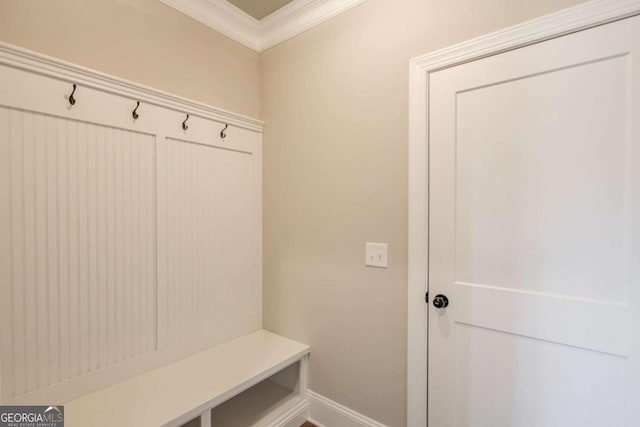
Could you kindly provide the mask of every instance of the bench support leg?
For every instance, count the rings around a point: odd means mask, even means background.
[[[309,355],[307,354],[300,359],[299,366],[299,374],[297,388],[297,392],[300,397],[307,400],[308,378],[308,363]]]
[[[200,414],[200,427],[211,427],[211,407]]]

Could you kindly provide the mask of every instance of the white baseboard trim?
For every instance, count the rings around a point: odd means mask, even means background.
[[[299,398],[295,402],[282,408],[272,415],[272,417],[265,425],[265,427],[299,427],[308,419],[309,405],[309,401]]]
[[[309,409],[309,421],[319,427],[387,427],[382,424],[340,404],[310,390],[308,391]]]
[[[308,419],[307,414],[308,411],[306,409],[300,414],[299,414],[292,418],[284,424],[280,425],[283,427],[299,427],[303,425]]]

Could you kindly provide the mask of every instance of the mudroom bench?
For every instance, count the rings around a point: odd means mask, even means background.
[[[305,421],[308,404],[307,397],[307,363],[310,347],[264,330],[260,330],[224,343],[170,364],[65,403],[65,426],[70,427],[154,427],[265,426],[274,427],[278,426],[297,427]]]

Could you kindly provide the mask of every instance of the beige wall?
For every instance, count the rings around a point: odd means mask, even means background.
[[[267,123],[264,138],[264,242],[265,318],[267,328],[311,344],[310,389],[391,426],[405,426],[406,398],[407,172],[408,98],[408,60],[414,57],[578,3],[579,0],[371,0],[266,52],[261,55],[262,117]],[[389,270],[364,268],[364,241],[389,242]]]
[[[259,60],[258,54],[155,0],[0,0],[0,41],[7,42],[139,83],[253,117],[260,117]]]

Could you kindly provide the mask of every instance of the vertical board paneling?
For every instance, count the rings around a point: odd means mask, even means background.
[[[68,258],[69,264],[69,280],[68,284],[69,292],[69,302],[68,306],[69,316],[69,323],[68,327],[69,339],[69,377],[75,377],[79,375],[79,354],[80,350],[79,341],[79,292],[78,281],[79,277],[78,258],[78,237],[79,231],[78,208],[78,139],[78,123],[73,121],[67,122],[68,128],[67,140],[68,158],[68,212],[67,221],[69,229],[69,254]]]
[[[78,283],[77,281],[78,303],[77,318],[79,323],[78,328],[78,335],[77,339],[79,351],[79,371],[80,375],[88,373],[88,354],[89,350],[88,341],[88,290],[89,286],[88,275],[88,215],[87,191],[88,167],[87,162],[88,158],[87,154],[88,150],[88,132],[86,123],[78,122],[78,128],[77,151],[77,184],[78,197],[77,204],[78,232],[77,236],[78,242],[77,246],[78,256]]]
[[[3,365],[12,367],[2,371],[3,395],[13,397],[83,375],[155,350],[156,336],[155,225],[156,217],[155,192],[155,137],[145,134],[13,109],[0,108],[1,153],[6,164],[2,183],[7,209],[2,220],[8,231],[6,246],[7,280],[3,293],[9,301],[10,312],[3,315],[9,325],[3,325]]]
[[[146,217],[150,219],[145,222],[146,230],[145,246],[147,250],[146,269],[147,273],[146,277],[147,299],[148,309],[146,310],[147,316],[147,351],[158,349],[158,338],[160,331],[157,321],[159,317],[159,308],[157,304],[158,289],[157,286],[157,277],[158,267],[157,263],[158,255],[157,226],[158,228],[157,189],[157,152],[154,146],[146,145],[146,178],[148,182],[156,182],[156,192],[152,194],[145,192],[146,198]],[[157,136],[154,145],[158,146]]]
[[[168,146],[163,135],[158,135],[156,147],[156,165],[155,170],[157,170],[157,197],[155,201],[157,208],[157,214],[156,221],[154,225],[157,229],[157,306],[157,344],[158,348],[165,348],[167,344],[168,334],[171,323],[167,321],[168,313],[168,291],[169,273],[172,271],[168,255],[171,249],[167,246],[168,222],[168,213],[169,215],[167,195],[168,190],[170,171],[168,167],[168,156],[167,152]]]
[[[24,198],[23,202],[24,206],[23,214],[24,218],[24,292],[25,296],[24,303],[25,309],[26,361],[29,367],[26,371],[26,386],[27,390],[37,389],[37,327],[36,282],[37,278],[35,217],[36,211],[35,201],[36,197],[35,178],[35,130],[33,114],[25,113],[23,118],[24,132],[22,144],[24,145],[23,168]]]
[[[46,384],[54,384],[60,381],[60,325],[59,318],[60,314],[59,271],[59,214],[58,180],[59,138],[57,120],[47,115],[46,120],[46,140],[50,141],[46,146],[46,185],[47,205],[46,214],[47,222],[46,226],[47,234],[47,251],[46,258],[48,262],[48,295],[47,299],[48,309],[47,329],[48,335],[49,354],[47,362],[49,369],[49,377]]]
[[[114,345],[116,352],[114,362],[118,362],[124,359],[124,345],[123,341],[124,329],[123,323],[124,313],[123,307],[124,303],[124,294],[123,290],[124,286],[124,236],[125,232],[124,227],[124,191],[122,191],[124,186],[123,173],[124,158],[123,141],[123,132],[116,130],[115,134],[114,143],[115,153],[114,151],[115,199],[115,234],[116,248],[115,255],[116,259],[115,270],[115,288],[116,325]]]
[[[131,322],[132,284],[131,278],[132,264],[131,235],[132,231],[131,226],[131,211],[132,207],[131,188],[131,144],[134,143],[129,132],[123,132],[122,156],[123,168],[123,234],[124,238],[123,245],[123,256],[124,260],[123,267],[123,276],[122,287],[123,285],[122,314],[123,346],[121,360],[127,360],[131,353],[132,333],[130,326]]]
[[[48,384],[49,369],[48,362],[48,330],[47,326],[49,286],[47,274],[48,267],[47,248],[47,242],[48,234],[46,230],[47,199],[46,194],[46,154],[47,148],[45,130],[45,116],[35,115],[34,119],[35,173],[35,235],[36,247],[35,254],[36,276],[36,300],[33,304],[36,308],[36,327],[37,331],[35,344],[37,359],[37,377],[36,386],[40,388]]]
[[[163,161],[159,162],[159,192],[166,204],[166,211],[158,225],[165,228],[159,232],[165,242],[167,297],[165,301],[167,317],[172,320],[167,326],[167,344],[177,344],[200,336],[234,327],[253,316],[253,288],[260,285],[255,282],[253,211],[252,164],[251,154],[177,140],[167,139],[163,148]]]
[[[98,282],[97,266],[99,261],[98,250],[97,223],[98,218],[96,185],[98,172],[96,163],[97,143],[97,135],[99,127],[95,126],[89,126],[87,134],[87,159],[86,163],[87,171],[87,205],[88,267],[87,305],[88,309],[87,330],[88,339],[87,343],[88,347],[88,357],[87,364],[89,372],[96,370],[98,367],[97,361],[98,317],[98,312],[97,308],[99,303],[97,300],[98,288]]]
[[[133,219],[131,234],[132,241],[131,250],[133,267],[131,284],[132,290],[131,313],[132,338],[131,347],[131,355],[139,355],[140,329],[140,304],[139,300],[140,280],[140,246],[139,242],[140,222],[140,218],[137,214]],[[132,201],[131,208],[134,212],[140,212],[140,190],[139,186],[140,176],[140,170],[139,147],[141,141],[136,141],[131,146],[131,150],[130,161],[132,165],[131,194]]]
[[[58,194],[58,236],[59,242],[57,256],[59,275],[59,293],[60,315],[59,319],[60,365],[60,381],[67,380],[70,376],[70,311],[69,307],[70,301],[69,285],[70,281],[70,266],[69,255],[70,251],[69,234],[69,146],[68,135],[69,125],[67,121],[57,120],[57,136],[56,140],[58,145],[58,172],[57,176]]]
[[[106,166],[107,140],[107,129],[100,126],[97,130],[97,135],[95,165],[96,169],[96,185],[94,190],[97,196],[97,276],[97,294],[96,298],[97,304],[97,350],[98,358],[96,362],[98,367],[108,366],[108,329],[107,325],[108,319],[107,315],[108,309],[108,252],[107,211],[108,207],[107,202],[107,170]]]
[[[11,328],[11,322],[4,320],[13,318],[13,305],[12,290],[8,284],[12,281],[11,260],[11,168],[10,161],[11,146],[9,112],[7,108],[0,107],[0,236],[4,236],[0,241],[0,313],[4,314],[0,323],[0,361],[8,366],[13,366],[13,332]],[[13,378],[9,375],[0,375],[0,391],[13,389]]]
[[[10,140],[11,194],[11,264],[12,275],[11,279],[13,300],[13,309],[12,326],[14,371],[12,375],[13,379],[13,394],[21,394],[27,391],[26,377],[26,348],[25,295],[25,263],[24,259],[25,245],[24,241],[25,234],[24,203],[24,175],[23,171],[25,148],[23,143],[24,135],[24,115],[11,109],[9,113]]]
[[[105,192],[107,196],[107,214],[106,218],[108,242],[107,249],[107,302],[107,333],[108,337],[107,356],[107,362],[109,365],[115,363],[117,359],[116,336],[117,323],[116,268],[117,264],[116,255],[116,238],[117,234],[116,227],[116,215],[117,211],[116,206],[115,186],[116,180],[116,153],[117,143],[116,139],[117,133],[113,128],[107,128],[107,140],[112,142],[106,145],[105,167],[106,175]]]

